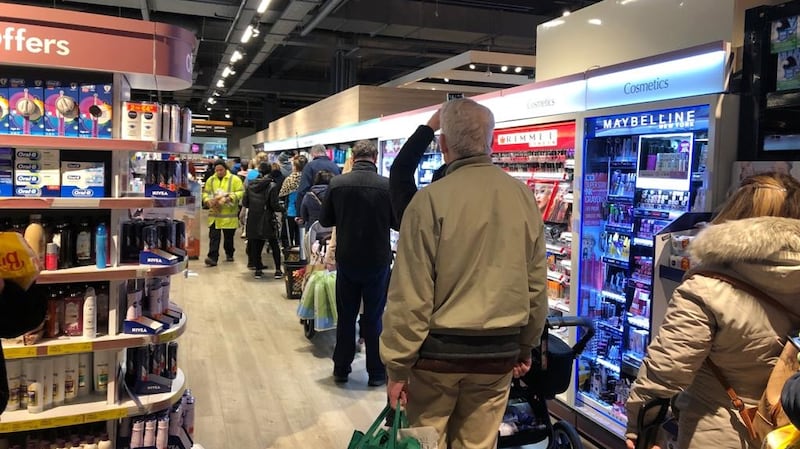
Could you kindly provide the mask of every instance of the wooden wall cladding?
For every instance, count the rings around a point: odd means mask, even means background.
[[[387,115],[408,111],[445,102],[448,92],[444,90],[428,90],[371,86],[355,86],[270,123],[269,128],[259,133],[259,142],[280,140],[353,124]]]

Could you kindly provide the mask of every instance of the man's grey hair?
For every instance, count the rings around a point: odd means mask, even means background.
[[[490,153],[495,122],[492,112],[486,107],[470,99],[463,98],[449,101],[444,104],[440,111],[441,133],[445,135],[448,148],[453,155],[453,159],[457,159]]]
[[[375,145],[372,141],[366,140],[362,140],[355,142],[352,148],[352,156],[353,160],[366,159],[376,161],[378,153]]]
[[[327,151],[324,145],[320,144],[316,144],[310,149],[310,153],[311,157],[323,156],[327,155]]]

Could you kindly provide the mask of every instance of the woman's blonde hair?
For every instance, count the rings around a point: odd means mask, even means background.
[[[771,172],[751,176],[743,180],[740,187],[731,197],[712,221],[715,225],[726,221],[765,216],[770,216],[800,219],[800,181],[786,174]]]

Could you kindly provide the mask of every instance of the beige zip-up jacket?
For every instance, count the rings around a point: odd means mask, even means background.
[[[417,359],[420,347],[430,332],[442,331],[468,335],[519,334],[521,354],[528,354],[539,343],[548,311],[546,291],[546,261],[542,219],[531,191],[523,184],[492,164],[489,156],[476,156],[455,161],[449,166],[445,177],[416,193],[404,214],[399,237],[397,257],[392,273],[381,338],[381,354],[391,381],[405,381]]]
[[[676,404],[680,411],[678,448],[683,449],[735,449],[760,447],[749,441],[746,431],[723,388],[704,361],[709,358],[719,367],[732,386],[749,407],[757,404],[788,333],[799,328],[800,323],[793,323],[784,312],[718,280],[690,273],[673,294],[657,338],[651,344],[627,403],[629,438],[636,433],[636,418],[642,405],[652,398],[668,398],[678,394]],[[697,269],[723,272],[750,284],[779,301],[790,310],[800,313],[800,220],[768,217],[732,221],[708,227],[700,233],[689,249],[693,257],[701,261]]]

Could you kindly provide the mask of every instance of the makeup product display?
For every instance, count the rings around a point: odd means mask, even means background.
[[[587,119],[583,176],[582,183],[580,279],[576,279],[579,314],[593,317],[597,333],[579,359],[579,368],[583,380],[578,383],[577,403],[587,406],[619,423],[626,422],[625,403],[630,386],[637,375],[651,337],[653,305],[655,239],[657,234],[689,210],[703,181],[697,174],[700,168],[703,147],[707,146],[709,105]],[[653,123],[648,117],[673,120],[669,127]],[[681,249],[688,239],[678,238],[674,244]],[[615,127],[615,123],[632,123],[632,127]]]

